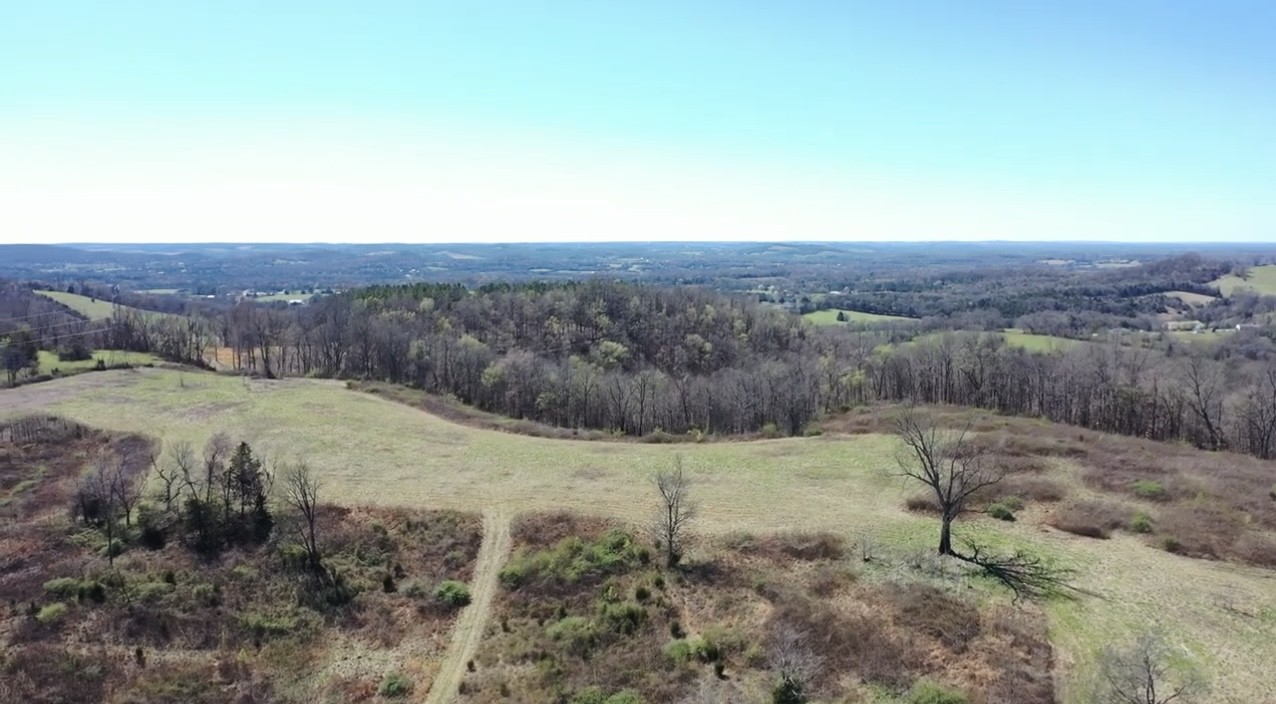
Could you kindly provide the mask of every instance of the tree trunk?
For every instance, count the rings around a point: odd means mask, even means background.
[[[942,556],[954,555],[951,544],[951,519],[946,517],[942,521],[941,529],[940,544],[939,543],[938,554]]]

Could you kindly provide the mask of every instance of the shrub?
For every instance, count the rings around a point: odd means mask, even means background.
[[[623,530],[612,529],[595,541],[587,541],[575,536],[566,537],[556,543],[553,548],[529,553],[521,552],[513,557],[498,576],[507,589],[517,589],[527,584],[538,583],[571,583],[623,573],[642,563],[645,551],[637,546],[630,535]]]
[[[759,432],[762,437],[768,439],[773,439],[781,437],[781,434],[777,425],[771,421],[762,426]]]
[[[459,608],[468,605],[472,599],[467,585],[461,582],[453,580],[446,580],[438,585],[434,592],[435,598],[442,603],[452,608]]]
[[[989,516],[1001,521],[1015,521],[1015,516],[1012,509],[1002,503],[995,503],[988,507],[986,512]]]
[[[402,592],[405,595],[411,598],[424,598],[427,592],[423,586],[415,582],[411,582],[405,587]]]
[[[48,625],[59,621],[66,613],[68,609],[67,605],[62,602],[53,602],[41,608],[36,615],[36,620],[42,624]]]
[[[689,654],[704,663],[716,662],[721,659],[721,650],[717,644],[710,638],[706,636],[701,636],[689,642]]]
[[[570,616],[558,621],[548,627],[545,632],[552,640],[563,643],[566,650],[574,655],[583,656],[589,654],[597,643],[597,635],[595,625],[591,620],[582,617]]]
[[[1021,511],[1025,506],[1025,502],[1021,497],[1012,494],[1010,495],[1005,495],[1000,497],[995,503],[1003,506],[1012,511]]]
[[[1050,521],[1051,525],[1061,530],[1086,537],[1105,539],[1110,537],[1111,531],[1124,527],[1128,512],[1121,505],[1105,501],[1077,501],[1066,505],[1056,512]]]
[[[144,603],[153,603],[174,590],[174,585],[161,581],[159,582],[145,582],[135,585],[132,590],[133,594],[137,601]]]
[[[681,664],[689,661],[692,657],[691,646],[685,639],[679,638],[670,642],[665,646],[664,651],[665,655],[675,662]]]
[[[410,694],[414,688],[414,682],[402,674],[396,672],[385,675],[378,688],[378,693],[381,697],[388,698],[401,698]]]
[[[255,638],[259,638],[283,636],[293,632],[297,625],[297,620],[289,616],[270,616],[253,613],[246,613],[239,616],[240,625]]]
[[[646,609],[639,604],[631,602],[617,604],[613,603],[603,604],[599,610],[600,621],[607,630],[626,635],[637,632],[646,621],[647,615]]]
[[[51,595],[60,599],[74,599],[78,602],[92,601],[98,603],[104,602],[106,598],[106,587],[100,582],[89,578],[79,579],[66,577],[52,579],[44,583],[44,589]]]
[[[1183,554],[1184,550],[1183,544],[1176,538],[1172,536],[1166,536],[1161,539],[1160,544],[1161,548],[1168,552],[1176,554]]]
[[[927,680],[920,680],[910,689],[907,700],[909,704],[966,704],[968,700],[965,694],[959,690],[952,688]]]
[[[1133,493],[1141,498],[1151,500],[1161,500],[1166,498],[1166,491],[1164,486],[1158,481],[1143,479],[1133,481],[1131,486]]]
[[[590,686],[576,692],[570,700],[570,704],[643,704],[644,700],[637,694],[630,690],[623,690],[608,696],[602,688],[595,686]]]
[[[1134,515],[1129,524],[1130,531],[1137,533],[1151,533],[1153,529],[1152,518],[1146,513],[1138,510]]]
[[[215,607],[221,605],[221,592],[220,587],[214,584],[204,583],[200,583],[192,586],[192,595],[197,601],[206,606],[211,607]]]
[[[1276,484],[1274,484],[1269,491],[1269,497],[1274,500],[1276,500]]]
[[[939,507],[934,497],[929,494],[916,494],[906,499],[905,504],[906,508],[910,511],[930,513],[937,512]]]

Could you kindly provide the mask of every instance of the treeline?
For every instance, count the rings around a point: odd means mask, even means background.
[[[1163,295],[1174,290],[1217,296],[1219,291],[1208,283],[1243,266],[1188,254],[1135,266],[1110,268],[1082,269],[1039,264],[1011,268],[1003,267],[970,268],[940,271],[925,267],[877,278],[857,279],[840,283],[837,288],[846,292],[805,301],[802,312],[823,308],[842,308],[921,318],[967,317],[973,312],[995,319],[997,327],[1018,326],[1024,316],[1054,315],[1055,330],[1050,334],[1088,335],[1097,326],[1147,328],[1155,323],[1154,316],[1182,303]],[[1059,330],[1059,316],[1073,316],[1079,324]]]
[[[947,332],[909,340],[912,331],[818,328],[773,307],[693,288],[663,288],[592,280],[575,284],[495,286],[473,292],[457,286],[380,287],[325,299],[300,309],[241,304],[220,320],[220,332],[237,369],[261,374],[362,378],[401,383],[455,398],[484,410],[569,428],[589,428],[630,435],[706,433],[802,433],[822,414],[882,400],[958,404],[1050,419],[1104,431],[1165,440],[1181,440],[1212,449],[1231,448],[1265,457],[1276,455],[1276,365],[1267,354],[1231,354],[1227,350],[1177,344],[1155,350],[1122,345],[1118,339],[1080,344],[1064,354],[1042,355],[1006,346],[998,334]],[[1257,331],[1247,336],[1246,349],[1273,345]]]

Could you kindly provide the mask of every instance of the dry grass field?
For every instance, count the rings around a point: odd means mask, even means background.
[[[342,383],[316,380],[263,381],[170,369],[143,369],[83,375],[0,392],[0,418],[47,410],[107,430],[145,433],[170,441],[184,439],[199,443],[221,430],[280,460],[306,459],[322,475],[327,499],[344,503],[499,511],[511,514],[565,509],[640,523],[650,515],[648,478],[680,455],[694,478],[701,511],[700,530],[721,535],[733,531],[829,530],[856,542],[870,538],[886,564],[931,550],[935,531],[931,518],[904,510],[905,499],[916,492],[886,473],[894,464],[894,440],[882,434],[841,434],[749,442],[664,445],[573,441],[530,437],[458,425],[407,406],[346,389]],[[1149,546],[1138,536],[1121,533],[1108,540],[1085,539],[1048,527],[1052,506],[1032,504],[1012,524],[971,517],[958,533],[976,534],[998,545],[1024,545],[1078,571],[1074,583],[1091,595],[1046,605],[1064,701],[1079,701],[1074,679],[1103,645],[1150,628],[1162,628],[1208,666],[1214,684],[1209,702],[1262,701],[1276,696],[1269,665],[1276,660],[1276,572],[1178,556]],[[1046,474],[1081,495],[1091,490],[1081,481],[1086,468],[1071,458],[1045,459]],[[987,599],[1005,599],[999,592],[988,591]]]

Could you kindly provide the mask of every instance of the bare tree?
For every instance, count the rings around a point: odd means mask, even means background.
[[[1181,657],[1177,657],[1162,637],[1155,634],[1143,634],[1132,644],[1122,648],[1108,648],[1103,654],[1099,669],[1099,684],[1094,704],[1166,704],[1173,701],[1188,702],[1208,689],[1206,682],[1197,670]]]
[[[320,485],[307,464],[303,461],[285,467],[283,475],[284,483],[284,498],[287,505],[296,511],[298,519],[298,533],[307,554],[308,567],[316,573],[320,571],[322,562],[317,533],[317,518],[318,496]]]
[[[951,524],[965,511],[974,494],[1001,481],[1005,474],[1005,468],[988,454],[987,449],[972,443],[969,427],[957,433],[941,429],[932,419],[925,417],[915,409],[909,407],[896,420],[896,433],[902,444],[897,460],[900,475],[922,483],[933,492],[941,515],[941,529],[938,550],[939,555],[955,555],[952,545]]]
[[[807,637],[803,631],[788,625],[781,625],[770,635],[769,656],[772,668],[777,676],[772,701],[785,704],[799,704],[806,701],[810,685],[819,674],[823,664],[823,658],[815,653],[806,643]]]
[[[663,470],[657,473],[653,480],[660,498],[660,506],[652,527],[652,532],[658,547],[664,554],[666,566],[672,568],[678,565],[690,540],[689,526],[696,516],[696,507],[689,497],[691,482],[684,470],[681,456],[676,456],[673,470]]]
[[[180,441],[169,446],[166,460],[161,462],[156,454],[152,456],[152,466],[154,474],[158,480],[158,495],[164,504],[166,512],[171,513],[175,503],[179,501],[184,485],[188,483],[197,465],[194,449],[190,441]]]

